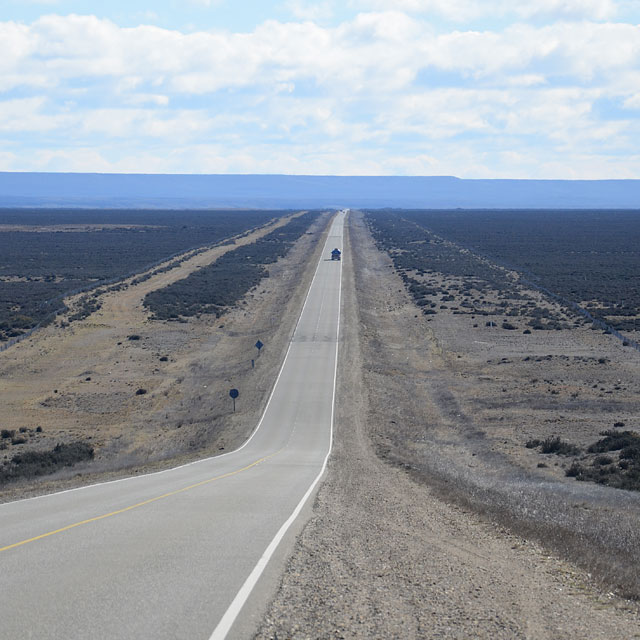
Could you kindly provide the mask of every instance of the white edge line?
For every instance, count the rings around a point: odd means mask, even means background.
[[[311,282],[299,316],[290,338],[288,348],[259,422],[249,437],[241,446],[234,450],[223,454],[208,457],[163,470],[101,482],[51,493],[25,498],[4,503],[0,503],[0,510],[7,505],[48,498],[78,491],[86,490],[101,486],[146,478],[174,471],[236,454],[249,444],[260,428],[262,424],[289,355],[293,340],[302,316],[306,307],[310,292],[318,272],[331,236],[332,221],[328,232],[326,241]],[[342,262],[340,272],[342,275]]]
[[[342,261],[340,261],[340,271],[337,327],[331,417],[330,427],[329,448],[320,471],[292,513],[278,531],[249,575],[231,603],[210,637],[209,640],[224,640],[229,632],[242,609],[265,569],[269,561],[288,530],[296,519],[325,472],[332,449],[333,441],[335,406],[336,387],[338,364],[338,358],[340,327],[342,278]],[[322,261],[321,256],[318,267]]]

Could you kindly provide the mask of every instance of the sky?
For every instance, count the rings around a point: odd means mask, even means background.
[[[0,0],[0,171],[163,173],[231,173],[351,175],[453,175],[463,178],[539,178],[570,179],[640,178],[640,0],[319,0],[161,0],[149,1]]]

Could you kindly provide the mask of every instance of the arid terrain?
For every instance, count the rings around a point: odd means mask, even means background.
[[[351,213],[345,263],[343,336],[339,377],[338,431],[328,477],[318,493],[313,517],[304,530],[257,638],[375,637],[411,638],[640,638],[638,607],[603,586],[602,575],[566,562],[568,556],[622,578],[632,578],[637,569],[637,540],[628,529],[639,521],[636,495],[577,482],[562,473],[563,457],[539,455],[523,445],[533,435],[558,434],[581,443],[590,442],[620,414],[631,415],[635,407],[631,392],[613,416],[606,405],[598,412],[596,402],[579,410],[590,419],[588,429],[566,407],[539,406],[539,394],[529,378],[538,377],[553,389],[573,379],[586,386],[593,376],[612,388],[622,375],[628,388],[637,378],[637,357],[610,338],[584,329],[526,335],[491,327],[473,328],[468,319],[450,314],[423,317],[407,295],[387,256],[377,251],[360,215]],[[597,534],[621,547],[598,557]],[[578,365],[570,374],[564,357],[548,359],[547,355],[568,356]]]
[[[344,292],[334,452],[310,519],[299,538],[280,585],[256,636],[262,638],[376,637],[465,638],[640,638],[637,603],[623,596],[637,596],[640,495],[565,477],[573,458],[592,464],[586,449],[605,429],[637,429],[639,353],[566,317],[569,329],[522,334],[444,308],[425,316],[409,296],[388,255],[377,249],[360,212],[349,215],[344,257]],[[96,460],[43,480],[13,484],[1,493],[4,500],[155,468],[236,448],[254,429],[279,366],[322,247],[328,216],[321,218],[285,258],[269,267],[270,276],[222,318],[203,316],[184,322],[152,321],[142,306],[144,296],[211,262],[234,245],[216,247],[136,285],[104,294],[101,309],[68,327],[51,326],[0,354],[0,390],[6,403],[2,425],[26,441],[0,451],[6,458],[20,448],[49,448],[58,442],[89,441],[96,449]],[[581,449],[572,456],[544,453],[526,442],[557,436]],[[436,272],[431,282],[455,292],[457,281]],[[234,415],[228,389],[241,389]],[[249,242],[270,230],[266,227],[237,241]],[[559,318],[565,312],[540,298]],[[266,345],[259,357],[254,344],[259,339]]]
[[[178,266],[136,284],[129,278],[126,287],[100,296],[101,309],[65,328],[65,317],[0,354],[0,390],[3,400],[3,428],[15,436],[0,440],[0,455],[6,460],[18,452],[49,449],[59,443],[86,441],[95,448],[95,460],[35,481],[9,484],[1,494],[3,500],[80,483],[119,473],[124,468],[135,474],[157,466],[236,448],[253,430],[278,368],[321,249],[326,222],[326,215],[301,239],[287,257],[269,267],[270,277],[246,296],[242,303],[218,319],[207,314],[184,322],[153,321],[142,304],[145,294],[181,279],[239,245],[252,242],[287,222],[283,219],[247,235],[195,255]],[[236,414],[227,392],[234,387],[240,390]],[[259,354],[254,345],[259,338],[266,345]],[[66,300],[72,315],[76,303]]]

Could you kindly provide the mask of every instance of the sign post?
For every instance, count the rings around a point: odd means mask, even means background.
[[[258,357],[260,354],[261,350],[264,346],[264,345],[259,339],[255,344],[255,346],[258,350]]]
[[[229,395],[233,400],[233,410],[235,413],[236,407],[236,400],[239,396],[239,391],[234,388],[229,391]]]

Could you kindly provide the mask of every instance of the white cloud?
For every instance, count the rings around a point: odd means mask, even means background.
[[[30,132],[44,132],[53,131],[65,127],[71,118],[65,113],[49,114],[45,113],[46,99],[42,97],[33,97],[35,98],[16,99],[0,102],[0,131],[13,133]]]
[[[441,89],[418,94],[408,95],[393,102],[378,118],[377,122],[384,129],[395,134],[410,134],[433,140],[447,138],[464,133],[495,132],[495,126],[492,122],[498,114],[504,111],[510,100],[509,95],[503,92],[458,89]]]
[[[53,148],[33,153],[0,152],[0,171],[64,171],[139,172],[142,167],[150,173],[265,173],[357,175],[454,175],[479,178],[519,177],[524,178],[557,178],[561,176],[568,179],[637,178],[640,173],[640,153],[622,156],[582,153],[577,150],[562,155],[552,154],[543,149],[530,149],[523,153],[506,150],[493,153],[486,150],[442,142],[420,153],[401,149],[381,155],[335,141],[319,143],[312,148],[298,145],[283,148],[257,144],[231,148],[223,144],[194,144],[178,148],[164,147],[151,150],[114,148],[107,145],[100,147]]]
[[[333,28],[324,28],[310,22],[285,24],[269,20],[250,34],[207,32],[184,34],[151,26],[123,29],[106,20],[83,16],[46,16],[29,27],[0,22],[0,39],[8,42],[7,55],[0,57],[0,88],[6,89],[19,84],[41,86],[91,79],[98,83],[109,77],[117,78],[119,87],[148,93],[144,85],[169,87],[176,93],[201,94],[239,87],[289,84],[311,80],[329,90],[338,88],[385,93],[410,85],[421,70],[430,69],[460,73],[469,78],[493,78],[503,84],[541,84],[553,76],[572,76],[587,82],[599,73],[614,73],[636,68],[640,60],[640,27],[627,24],[561,23],[538,28],[521,24],[496,32],[455,31],[436,35],[427,25],[398,12],[361,14],[352,21]]]
[[[0,25],[0,39],[2,54],[0,57],[0,74],[11,73],[26,60],[35,53],[35,43],[28,26],[10,22],[2,22]]]
[[[15,153],[6,151],[0,151],[0,171],[12,171],[16,165],[20,160],[18,156]]]
[[[150,104],[158,106],[165,107],[169,105],[170,101],[169,97],[167,95],[157,94],[138,93],[125,97],[124,102],[128,104],[135,105]]]
[[[594,167],[620,167],[611,157],[628,155],[640,133],[634,110],[640,109],[640,27],[632,24],[566,20],[540,26],[517,21],[497,30],[435,30],[421,12],[445,6],[437,1],[400,0],[393,5],[410,11],[388,10],[389,2],[367,2],[382,10],[362,14],[329,28],[307,18],[304,22],[267,21],[249,33],[210,31],[183,33],[146,25],[128,29],[92,16],[44,16],[30,25],[0,22],[0,130],[13,146],[26,138],[41,166],[70,167],[81,161],[94,162],[93,170],[132,168],[149,170],[208,170],[375,173],[379,172],[454,173],[479,176],[504,171],[550,171],[549,157],[592,158]],[[536,10],[587,12],[601,17],[616,7],[604,0],[565,2],[542,0]],[[629,117],[612,119],[597,110],[600,100],[623,105]],[[486,5],[457,0],[446,5],[453,12]],[[25,157],[12,149],[0,162],[21,163]],[[525,17],[527,4],[517,1],[510,13]],[[149,144],[162,151],[163,159],[141,150]],[[85,152],[92,147],[104,148],[99,157]],[[64,150],[65,141],[86,151]],[[114,159],[113,144],[121,150],[122,159]]]
[[[105,135],[111,138],[131,138],[131,136],[170,139],[177,142],[199,138],[203,134],[208,132],[215,126],[215,120],[205,112],[192,110],[186,111],[164,112],[160,113],[152,109],[128,109],[121,108],[117,109],[96,109],[79,116],[78,125],[81,129],[80,133]]]
[[[635,93],[624,100],[623,104],[625,108],[630,109],[640,109],[640,93]]]
[[[521,75],[515,75],[505,78],[504,82],[506,86],[517,87],[532,87],[538,85],[543,85],[547,83],[546,77],[541,74],[525,74]]]
[[[61,149],[46,149],[37,151],[30,160],[29,165],[34,168],[30,170],[44,171],[83,172],[89,171],[94,172],[114,172],[114,164],[110,163],[96,148],[63,148]],[[12,170],[29,170],[22,168],[20,163],[16,160],[16,167]]]

